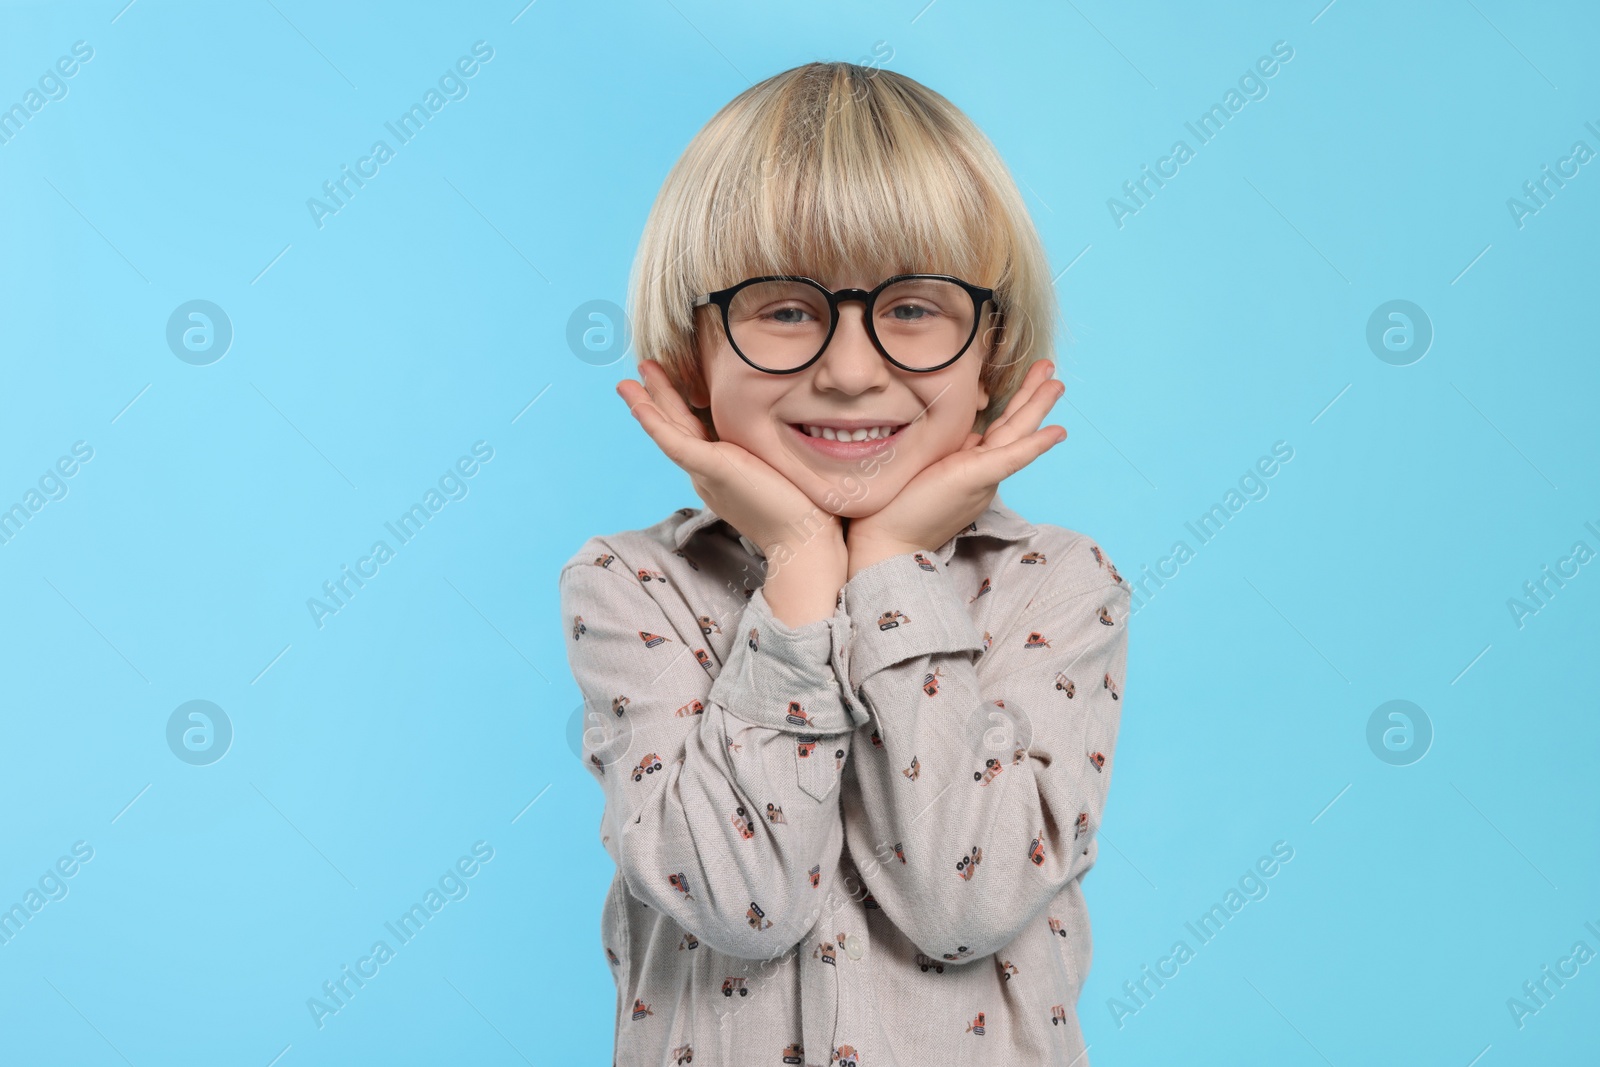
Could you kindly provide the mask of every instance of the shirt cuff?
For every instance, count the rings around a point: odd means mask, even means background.
[[[982,638],[974,626],[963,598],[948,576],[939,569],[937,558],[923,553],[893,555],[859,571],[843,588],[843,608],[854,621],[855,635],[848,659],[848,687],[857,692],[866,679],[884,668],[909,659],[932,654],[983,651]]]
[[[756,726],[803,735],[845,734],[869,720],[866,713],[840,683],[845,676],[852,621],[838,605],[833,617],[816,620],[796,628],[786,625],[774,615],[761,587],[753,591],[740,621],[733,652],[713,683],[708,697],[735,718]]]

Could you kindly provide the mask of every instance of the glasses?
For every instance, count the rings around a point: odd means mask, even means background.
[[[864,321],[868,335],[885,360],[904,370],[923,373],[944,369],[961,357],[975,339],[984,302],[994,302],[994,290],[941,274],[904,274],[891,277],[870,291],[855,287],[831,291],[811,278],[787,275],[753,277],[728,288],[697,297],[692,306],[714,305],[720,308],[725,331],[736,353],[751,367],[768,373],[789,374],[805,370],[821,356],[838,326],[840,303],[859,300],[864,306]]]

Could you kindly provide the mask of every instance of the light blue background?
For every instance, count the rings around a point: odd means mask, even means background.
[[[1600,124],[1593,6],[1471,2],[1194,5],[931,3],[374,4],[105,2],[6,5],[0,17],[0,106],[9,107],[81,39],[95,54],[0,150],[4,220],[0,507],[10,507],[78,440],[94,454],[0,551],[4,693],[0,907],[18,900],[79,840],[95,854],[0,952],[0,1061],[98,1064],[609,1063],[616,996],[597,930],[612,867],[599,842],[600,793],[565,740],[578,695],[566,667],[555,571],[590,535],[649,525],[697,499],[612,392],[632,358],[596,367],[567,345],[568,317],[587,300],[621,301],[638,234],[662,178],[696,129],[747,84],[811,59],[880,59],[944,93],[986,129],[1016,173],[1048,247],[1072,340],[1059,351],[1068,442],[1002,487],[1024,516],[1091,533],[1133,580],[1183,538],[1196,554],[1136,615],[1104,850],[1086,884],[1096,932],[1093,968],[1079,1008],[1094,1064],[1514,1064],[1592,1060],[1600,1005],[1600,962],[1590,962],[1519,1029],[1506,1002],[1600,925],[1595,644],[1600,564],[1589,563],[1519,629],[1506,603],[1581,540],[1600,551],[1593,318],[1600,163],[1590,163],[1519,229],[1506,202]],[[479,840],[495,852],[452,901],[320,1030],[305,1006]],[[1106,205],[1279,40],[1295,53],[1252,101],[1121,229]],[[494,58],[321,229],[305,206],[480,39]],[[494,458],[321,629],[305,606],[479,440]],[[1295,853],[1255,900],[1119,1028],[1106,1002],[1157,959],[1278,840]],[[1436,334],[1420,362],[1390,366],[1366,345],[1368,315],[1392,298],[1420,304]],[[223,707],[236,733],[223,760],[191,767],[167,748],[167,719],[194,698]],[[1392,767],[1368,749],[1368,716],[1391,698],[1419,704],[1435,731],[1425,759]],[[194,298],[221,305],[235,333],[224,359],[195,367],[167,348],[168,316]],[[1295,454],[1209,544],[1185,530],[1280,440]]]

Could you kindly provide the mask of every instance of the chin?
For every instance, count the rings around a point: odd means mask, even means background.
[[[868,517],[881,509],[883,502],[875,500],[870,497],[855,501],[846,501],[842,506],[828,507],[825,501],[817,505],[839,518],[856,519]]]
[[[792,464],[781,464],[770,459],[766,461],[787,478],[820,510],[839,518],[858,519],[873,515],[893,500],[916,472],[905,469],[893,469],[888,464],[878,467],[873,474],[853,472],[825,472]]]
[[[821,479],[807,494],[815,506],[839,518],[856,519],[865,518],[881,510],[904,487],[899,481],[891,485],[887,478],[881,476],[875,480],[847,479],[845,485],[836,485]]]

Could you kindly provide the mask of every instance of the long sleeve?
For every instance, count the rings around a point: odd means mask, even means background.
[[[841,689],[842,653],[849,639],[849,619],[842,613],[793,629],[776,619],[759,587],[740,605],[733,653],[713,679],[700,629],[672,624],[686,591],[673,589],[657,571],[635,571],[604,542],[594,538],[580,555],[598,554],[594,562],[570,561],[560,573],[560,597],[571,669],[586,703],[582,759],[605,793],[605,842],[631,893],[724,953],[757,960],[776,956],[805,936],[821,912],[843,841],[837,785],[850,747],[853,703]]]
[[[862,876],[886,915],[927,955],[956,963],[989,955],[1011,942],[1067,884],[1089,870],[1109,784],[1126,660],[1129,590],[1087,537],[1080,536],[1034,569],[1015,557],[1006,566],[1020,569],[1007,583],[1038,582],[1026,604],[989,618],[992,634],[979,634],[968,609],[968,595],[922,553],[894,556],[862,570],[844,587],[844,607],[855,625],[847,662],[849,686],[868,704],[878,731],[873,744],[858,746],[852,769],[860,784],[860,812],[846,818],[846,837],[853,857],[878,856]]]

